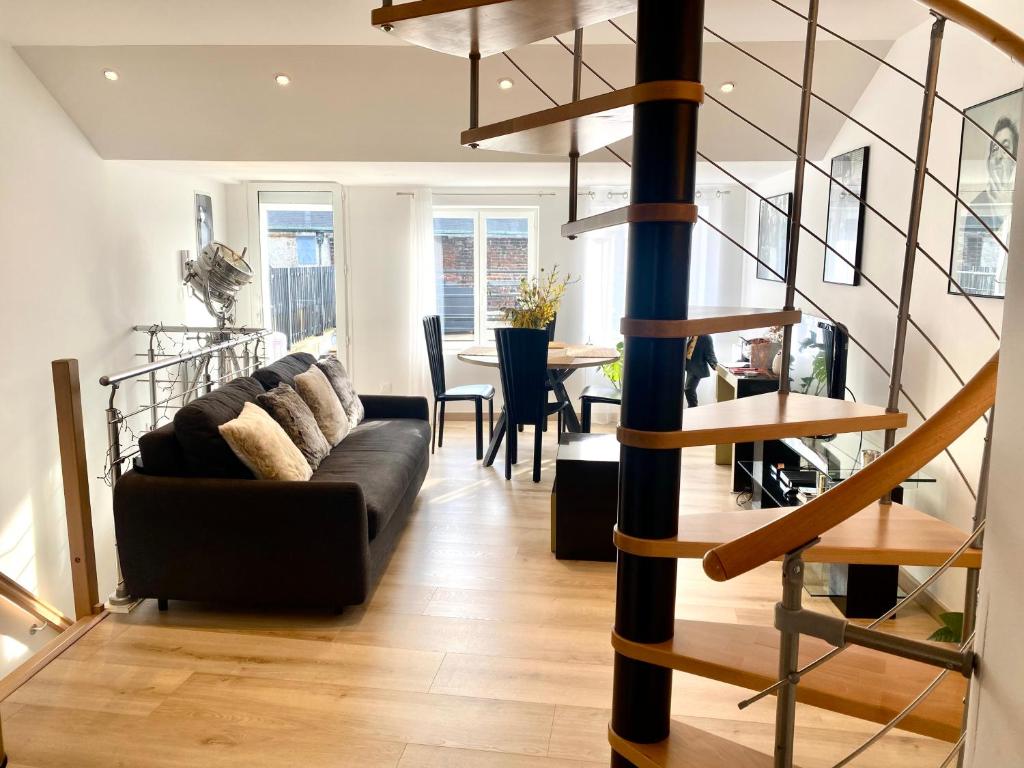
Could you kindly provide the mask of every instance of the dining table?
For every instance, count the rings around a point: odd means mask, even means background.
[[[587,344],[570,344],[552,341],[549,345],[547,371],[548,383],[558,403],[562,405],[565,430],[578,433],[582,431],[579,419],[565,386],[565,382],[579,369],[602,366],[617,361],[620,356],[615,349]],[[458,354],[458,359],[468,364],[496,368],[499,364],[496,346],[492,344],[467,347]],[[483,466],[491,466],[504,438],[507,427],[505,412],[503,408],[483,460]]]

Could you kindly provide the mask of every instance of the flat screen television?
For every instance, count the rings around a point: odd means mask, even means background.
[[[793,327],[793,335],[790,372],[790,391],[839,399],[845,399],[849,334],[845,326],[812,315],[804,314],[801,323]]]

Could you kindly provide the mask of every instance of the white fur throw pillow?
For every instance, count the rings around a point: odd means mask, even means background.
[[[234,453],[253,473],[257,479],[303,481],[309,480],[312,474],[309,463],[277,422],[265,411],[253,402],[246,402],[239,416],[219,426],[220,433]]]
[[[340,400],[323,372],[313,364],[305,373],[294,376],[294,386],[296,390],[312,411],[318,425],[332,447],[338,445],[347,435],[350,429],[349,421]]]

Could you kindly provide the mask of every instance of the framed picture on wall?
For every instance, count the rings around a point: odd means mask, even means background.
[[[823,278],[825,282],[852,286],[859,285],[865,214],[865,205],[861,200],[866,200],[869,162],[869,147],[863,147],[837,156],[831,160],[831,174],[834,180],[830,182],[826,239],[827,246],[824,261]]]
[[[1024,91],[1018,90],[967,109],[962,131],[957,192],[960,199],[955,205],[955,219],[950,270],[954,282],[949,283],[950,293],[960,293],[958,285],[971,296],[1003,298],[1005,294],[1007,255],[1006,245],[1009,241],[1017,154],[1020,146],[1020,118],[1024,101]]]
[[[793,197],[792,193],[785,193],[760,201],[757,249],[758,262],[756,275],[758,279],[780,282],[784,282],[787,277],[787,259],[789,244],[790,213]]]
[[[211,196],[203,193],[195,193],[194,200],[194,209],[196,228],[196,259],[202,252],[203,248],[214,240],[212,201]]]

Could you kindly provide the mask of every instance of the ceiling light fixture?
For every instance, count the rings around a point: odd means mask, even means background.
[[[283,87],[287,86],[291,83],[291,79],[288,75],[283,73],[275,74],[275,81],[278,85]]]
[[[104,69],[103,72],[104,77],[109,81],[115,81],[119,80],[119,75],[117,71],[110,69]]]
[[[511,89],[514,85],[514,81],[510,78],[500,78],[497,82],[499,89],[503,90],[507,90]]]
[[[723,83],[720,87],[720,91],[725,94],[732,93],[735,89],[735,83],[730,81]]]

